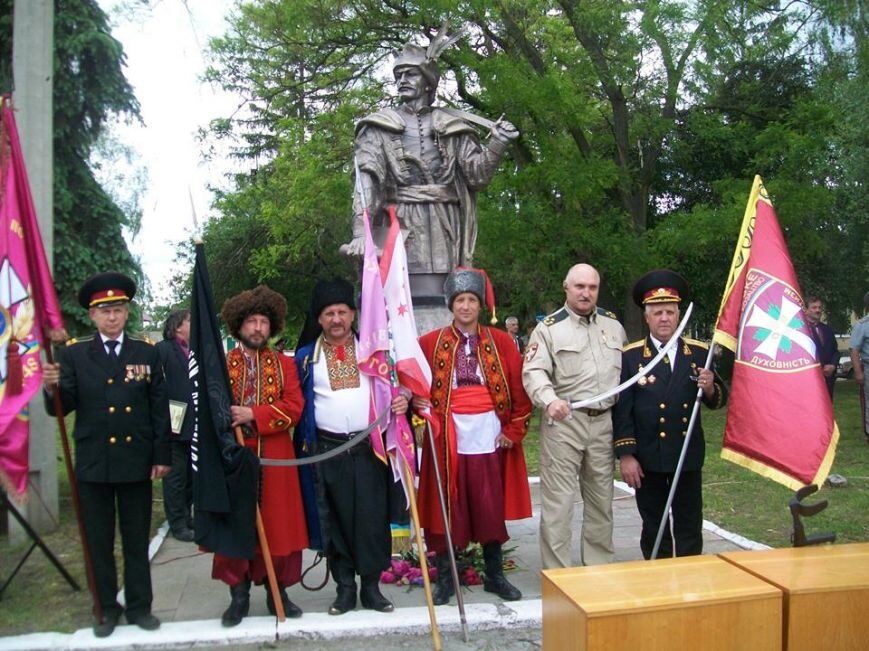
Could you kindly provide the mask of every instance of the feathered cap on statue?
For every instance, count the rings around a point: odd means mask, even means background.
[[[450,36],[447,36],[448,23],[444,22],[438,32],[431,40],[427,48],[409,42],[405,44],[396,57],[393,67],[393,72],[401,68],[412,67],[417,67],[429,83],[429,100],[433,102],[440,77],[440,72],[436,61],[444,51],[456,42],[464,38],[468,31],[464,26]]]

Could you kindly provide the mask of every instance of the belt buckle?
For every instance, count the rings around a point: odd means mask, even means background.
[[[603,413],[601,410],[589,408],[587,412],[590,417],[596,417],[602,414]]]

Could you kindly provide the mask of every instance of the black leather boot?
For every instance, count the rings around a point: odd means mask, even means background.
[[[355,579],[355,572],[352,566],[340,560],[334,561],[331,570],[332,576],[337,585],[337,595],[335,600],[330,607],[328,611],[330,615],[341,615],[351,610],[355,609],[357,601],[357,587]]]
[[[298,618],[302,616],[303,612],[300,607],[294,604],[289,598],[286,592],[286,587],[279,584],[279,592],[286,617],[291,618]],[[276,616],[276,611],[274,602],[269,585],[266,582],[265,586],[267,598],[266,603],[268,611],[271,615]]]
[[[503,573],[503,566],[502,547],[500,543],[495,542],[482,545],[485,564],[484,590],[496,594],[504,600],[509,601],[519,600],[522,596],[520,591],[514,586],[508,582]]]
[[[435,561],[438,573],[436,584],[433,593],[433,601],[434,605],[443,605],[448,603],[455,590],[451,570],[451,566],[448,553],[444,552],[436,555]]]
[[[392,612],[395,606],[379,591],[379,574],[363,575],[361,579],[360,600],[363,607],[369,609],[381,612]]]
[[[230,587],[231,601],[230,605],[222,615],[221,622],[224,627],[232,627],[238,625],[249,612],[250,598],[250,590],[251,582],[248,580]]]

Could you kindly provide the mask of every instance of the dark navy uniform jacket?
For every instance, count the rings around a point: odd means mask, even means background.
[[[175,340],[165,340],[156,344],[155,348],[161,360],[168,398],[180,402],[188,404],[179,434],[169,432],[172,440],[188,442],[192,441],[195,422],[195,409],[192,395],[193,387],[189,375],[188,359]]]
[[[652,370],[648,377],[621,393],[613,414],[615,455],[619,457],[625,454],[634,454],[644,471],[667,473],[675,471],[696,397],[698,373],[705,365],[708,348],[703,342],[681,337],[676,350],[675,370],[671,374],[669,366],[664,359]],[[658,351],[648,336],[625,347],[622,354],[621,382],[625,381],[650,362]],[[705,444],[699,412],[683,466],[683,470],[699,470],[703,465],[705,454]],[[703,397],[704,404],[713,409],[721,408],[726,402],[726,387],[716,373],[713,397]]]
[[[167,396],[161,362],[155,347],[149,343],[125,334],[118,360],[113,362],[109,357],[99,336],[95,335],[81,340],[71,340],[66,347],[58,351],[57,360],[61,365],[60,392],[64,415],[72,411],[76,412],[73,434],[76,449],[75,472],[79,480],[91,482],[122,483],[149,480],[152,465],[171,465],[171,453],[168,439],[170,426]],[[54,401],[46,395],[46,408],[54,416]]]

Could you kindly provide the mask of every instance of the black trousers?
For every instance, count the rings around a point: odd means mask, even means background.
[[[192,521],[191,509],[193,497],[191,453],[191,447],[189,442],[172,440],[171,445],[171,471],[162,479],[163,487],[164,510],[172,532],[177,533],[191,527]]]
[[[682,471],[671,507],[672,533],[669,520],[667,520],[657,558],[672,557],[675,543],[675,556],[698,555],[702,553],[703,542],[702,533],[702,471]],[[644,471],[641,487],[636,490],[636,503],[642,520],[641,547],[644,558],[648,560],[651,556],[659,525],[663,516],[674,473],[660,473]]]
[[[114,548],[116,513],[121,535],[124,566],[124,585],[127,617],[134,619],[151,611],[152,591],[148,552],[152,505],[152,483],[148,480],[128,483],[101,483],[78,481],[83,519],[94,569],[98,597],[104,613],[121,613],[122,609],[116,600],[118,585]]]
[[[375,456],[367,442],[362,442],[351,450],[320,464],[320,475],[328,517],[328,536],[327,552],[333,569],[333,576],[338,583],[349,583],[355,574],[366,576],[379,573],[390,565],[391,539],[389,512],[389,485],[388,467]],[[338,443],[325,440],[320,436],[319,447],[321,452],[336,447]]]

